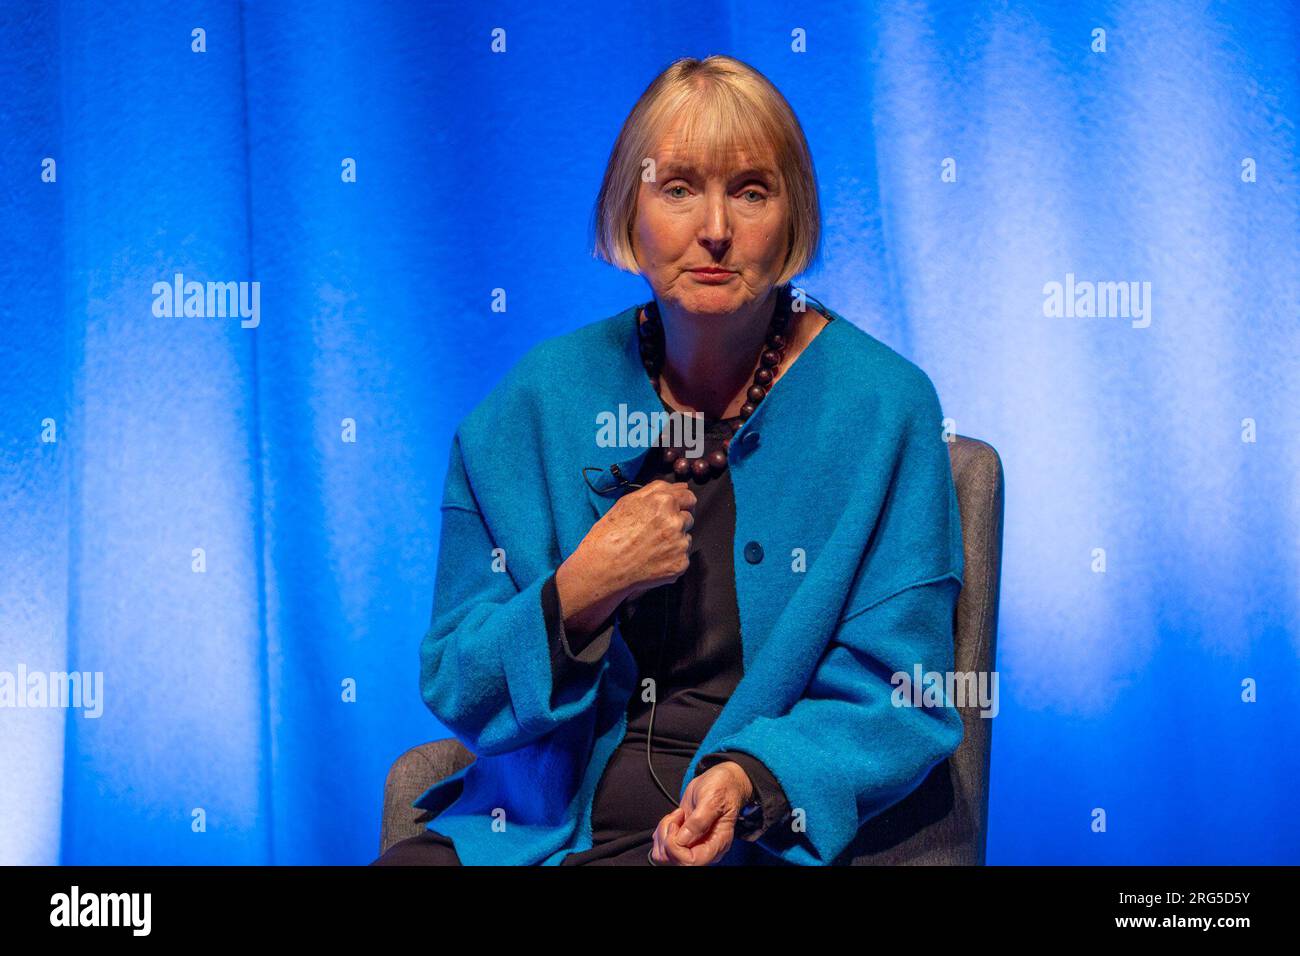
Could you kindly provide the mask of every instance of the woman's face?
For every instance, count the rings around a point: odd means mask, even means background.
[[[702,170],[694,157],[675,150],[671,133],[653,156],[655,181],[641,181],[631,243],[639,266],[661,305],[688,313],[717,315],[754,309],[765,301],[783,268],[788,244],[789,212],[784,187],[770,155],[757,158],[733,153],[721,169]],[[725,274],[711,276],[692,271],[701,268],[723,269]]]

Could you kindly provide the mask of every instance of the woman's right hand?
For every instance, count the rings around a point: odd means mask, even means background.
[[[696,497],[687,484],[658,479],[622,496],[592,527],[575,552],[558,568],[555,578],[566,629],[585,634],[607,618],[622,601],[678,579],[688,568]]]

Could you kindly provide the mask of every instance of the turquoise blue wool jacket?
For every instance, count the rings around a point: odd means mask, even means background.
[[[895,707],[893,674],[953,670],[953,617],[963,571],[960,520],[936,389],[922,370],[830,309],[833,320],[814,338],[732,439],[729,457],[736,507],[734,564],[745,673],[685,771],[683,793],[704,753],[729,750],[751,754],[771,769],[795,810],[795,836],[774,847],[767,834],[756,844],[785,862],[815,865],[835,863],[863,822],[907,796],[962,740],[961,716],[945,699],[937,706]],[[638,687],[635,660],[617,626],[605,659],[587,681],[553,691],[541,587],[624,491],[600,495],[583,480],[584,466],[597,488],[613,488],[612,464],[635,476],[657,427],[608,448],[608,420],[663,422],[663,408],[639,358],[636,306],[535,345],[459,425],[448,458],[431,626],[421,642],[421,692],[428,708],[478,759],[430,788],[412,805],[437,814],[427,826],[451,838],[464,864],[558,864],[566,854],[592,847],[590,808],[604,766],[626,731],[626,706]],[[720,863],[737,864],[745,842],[737,839]]]

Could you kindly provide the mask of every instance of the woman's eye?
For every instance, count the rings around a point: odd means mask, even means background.
[[[664,192],[672,198],[677,199],[686,198],[686,194],[689,193],[689,188],[684,185],[679,184],[674,186],[667,187]],[[748,204],[756,204],[766,199],[766,193],[758,189],[752,188],[742,191],[741,196],[748,197],[752,194],[755,198],[751,199],[747,198]],[[678,193],[679,190],[683,192]]]

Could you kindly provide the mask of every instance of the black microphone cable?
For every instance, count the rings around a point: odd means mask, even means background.
[[[668,791],[655,772],[652,760],[652,745],[655,709],[660,688],[659,678],[663,676],[663,661],[666,648],[669,642],[669,632],[671,624],[672,640],[675,641],[677,636],[677,618],[680,606],[680,587],[681,577],[667,586],[663,598],[659,603],[661,614],[661,621],[658,659],[651,679],[653,683],[652,687],[651,708],[647,732],[646,753],[647,766],[652,777],[659,788],[674,806],[680,806],[679,801]]]

